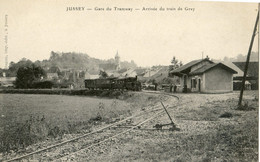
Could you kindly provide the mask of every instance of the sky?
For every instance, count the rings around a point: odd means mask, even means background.
[[[119,0],[59,0],[0,0],[0,33],[1,37],[0,46],[0,67],[4,67],[5,63],[5,56],[8,55],[8,62],[12,61],[16,62],[23,58],[29,59],[33,61],[47,59],[50,57],[51,51],[60,52],[76,52],[85,53],[92,57],[103,59],[114,58],[117,51],[122,61],[133,61],[139,66],[168,65],[173,56],[184,63],[197,59],[208,56],[214,59],[223,59],[225,56],[230,57],[235,57],[239,54],[247,54],[256,18],[258,5],[257,3],[234,2],[203,2],[172,0],[140,0],[125,1]],[[83,11],[66,11],[68,7],[85,7]],[[132,12],[115,10],[114,7],[125,8],[133,8]],[[258,36],[256,36],[253,48],[253,51],[258,51]],[[165,8],[164,11],[157,10],[143,11],[143,7],[148,8]],[[176,11],[166,11],[166,8],[176,8]],[[105,11],[95,10],[96,7],[105,9]],[[110,11],[106,11],[107,6],[113,9]],[[181,12],[177,9],[181,7]],[[7,45],[8,51],[5,51]],[[88,8],[92,10],[85,10]]]

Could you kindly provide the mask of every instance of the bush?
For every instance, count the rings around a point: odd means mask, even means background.
[[[40,78],[46,76],[46,74],[44,70],[39,66],[36,66],[35,64],[31,64],[26,66],[18,68],[15,84],[14,82],[16,88],[23,88],[21,89],[33,88],[33,83],[38,80],[40,80]]]
[[[255,108],[251,106],[250,107],[247,101],[242,104],[238,106],[236,110],[246,111],[250,111],[255,110]]]
[[[40,81],[38,82],[34,82],[32,85],[33,88],[38,89],[49,89],[53,87],[54,83],[51,81]]]
[[[230,113],[228,112],[227,112],[226,112],[218,117],[223,118],[230,118],[234,116]]]

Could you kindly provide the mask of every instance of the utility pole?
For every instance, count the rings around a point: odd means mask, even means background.
[[[5,69],[8,69],[8,55],[6,53],[5,60]]]
[[[246,78],[248,67],[249,62],[250,58],[250,56],[254,40],[255,34],[256,36],[256,31],[259,18],[259,12],[258,10],[257,15],[256,21],[255,23],[254,30],[252,35],[250,44],[247,56],[246,64],[245,66],[244,75],[243,77],[241,90],[238,104],[238,107],[240,107],[242,102],[244,88],[245,84]]]

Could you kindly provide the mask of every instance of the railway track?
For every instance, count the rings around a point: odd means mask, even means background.
[[[175,95],[171,93],[164,92],[160,91],[150,91],[144,90],[146,91],[141,91],[137,93],[142,93],[155,94],[164,95],[174,97],[178,99],[179,100],[180,100],[179,96]]]
[[[81,149],[79,149],[79,150],[67,155],[62,157],[58,159],[55,160],[58,161],[64,161],[69,160],[69,157],[75,155],[76,155],[82,152],[87,152],[85,151],[91,148],[99,145],[109,141],[110,140],[111,140],[119,136],[129,132],[133,130],[133,129],[137,129],[139,127],[143,124],[149,121],[154,119],[156,116],[161,115],[162,115],[163,111],[159,111],[161,112],[158,112],[154,114],[150,117],[146,119],[141,122],[138,123],[138,124],[131,127],[127,129],[118,131],[118,129],[113,129],[115,130],[115,134],[112,135],[107,138],[103,139],[105,140],[100,140],[99,142],[91,144],[92,145],[88,145],[88,146]]]
[[[156,119],[162,116],[166,115],[164,110],[158,112],[153,114],[147,118],[146,118],[137,124],[133,126],[129,127],[127,127],[121,131],[116,131],[116,134],[114,134],[107,138],[98,142],[81,149],[55,160],[56,161],[63,161],[72,160],[69,158],[74,157],[79,157],[82,153],[84,158],[87,155],[83,155],[88,153],[88,151],[92,151],[91,153],[93,153],[93,151],[98,152],[99,151],[98,149],[96,150],[92,148],[100,146],[99,149],[102,149],[102,144],[104,144],[103,147],[107,141],[108,143],[114,139],[114,140],[118,139],[116,138],[131,131],[143,131],[141,130],[148,131],[161,131],[161,130],[146,128],[154,124]],[[189,103],[185,103],[171,107],[171,110],[174,110],[174,108],[179,107],[184,107],[191,102],[187,102]],[[138,127],[142,126],[142,128],[140,128]],[[119,128],[124,128],[122,127],[121,127]],[[166,131],[166,129],[163,130]]]
[[[164,110],[159,104],[137,114],[124,119],[120,121],[116,122],[82,135],[53,145],[33,152],[26,154],[20,156],[9,160],[4,160],[7,162],[11,161],[15,161],[25,159],[30,161],[35,159],[45,161],[58,161],[69,160],[69,158],[94,147],[107,142],[133,130],[139,128],[143,125],[165,114]],[[177,106],[181,106],[187,103],[181,104],[180,105],[178,101],[173,107],[169,107],[172,109]],[[131,126],[125,124],[129,121],[133,121]],[[128,127],[117,129],[117,127],[124,125]]]

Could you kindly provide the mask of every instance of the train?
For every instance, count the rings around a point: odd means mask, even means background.
[[[85,88],[87,89],[91,89],[95,90],[96,89],[100,89],[105,90],[103,89],[115,90],[113,89],[122,90],[128,90],[137,91],[141,91],[141,82],[137,81],[137,77],[127,77],[125,78],[108,78],[90,79],[85,79]]]

